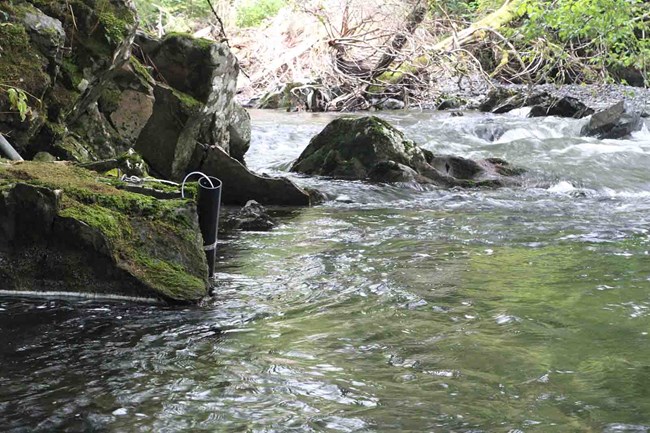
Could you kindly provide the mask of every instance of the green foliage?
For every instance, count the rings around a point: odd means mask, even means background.
[[[547,50],[548,64],[567,65],[571,57],[583,65],[582,77],[570,77],[590,80],[590,73],[608,77],[614,71],[624,68],[632,68],[643,73],[647,84],[647,68],[650,63],[650,24],[647,3],[643,0],[551,0],[540,1],[526,0],[520,7],[519,13],[527,18],[520,27],[510,32],[510,36],[517,38],[526,44],[543,41]]]
[[[454,20],[472,21],[496,9],[501,6],[502,0],[472,0],[468,1],[460,0],[429,0],[430,9],[433,13],[442,18],[450,18]]]
[[[9,87],[7,90],[8,99],[12,110],[14,110],[18,112],[23,123],[26,119],[28,114],[31,114],[31,110],[28,105],[28,101],[27,94],[21,89],[13,87]]]
[[[265,19],[275,16],[281,8],[285,6],[286,4],[285,0],[246,0],[238,5],[236,22],[239,27],[254,27],[258,25]]]
[[[210,6],[206,0],[134,0],[143,26],[150,30],[156,29],[160,21],[167,32],[178,31],[186,31],[190,29],[193,22],[204,20],[211,16]],[[213,0],[213,4],[218,4],[221,0]]]

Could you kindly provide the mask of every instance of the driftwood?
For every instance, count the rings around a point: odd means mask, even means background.
[[[345,75],[352,77],[368,80],[374,79],[386,71],[395,60],[408,41],[409,35],[412,35],[425,18],[428,8],[420,4],[423,2],[418,0],[412,12],[407,17],[405,22],[403,31],[397,32],[390,40],[387,47],[380,58],[374,66],[369,65],[364,61],[356,59],[350,59],[346,58],[346,54],[345,45],[336,40],[330,40],[329,45],[335,52],[335,61],[336,69]]]
[[[377,64],[373,69],[371,78],[375,78],[382,74],[394,61],[397,56],[408,40],[407,34],[413,34],[419,25],[421,24],[425,17],[427,12],[427,7],[421,6],[419,0],[418,2],[413,10],[406,19],[405,32],[399,32],[392,38],[389,49],[382,56]]]

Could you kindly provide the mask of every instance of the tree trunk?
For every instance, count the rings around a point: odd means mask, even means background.
[[[484,34],[483,29],[488,28],[495,30],[503,26],[519,16],[518,7],[526,0],[506,0],[499,9],[483,18],[473,23],[467,28],[453,35],[446,38],[434,45],[434,50],[439,51],[445,51],[453,49],[474,41]]]
[[[372,75],[373,79],[382,74],[393,62],[398,54],[407,42],[407,34],[413,34],[417,28],[425,18],[428,7],[421,6],[419,1],[406,20],[405,32],[399,32],[392,38],[389,49],[382,56],[375,67],[373,68]]]

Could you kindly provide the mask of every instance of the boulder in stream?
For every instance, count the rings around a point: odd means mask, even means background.
[[[549,95],[542,103],[533,106],[527,117],[536,117],[553,116],[579,119],[590,115],[594,113],[594,110],[588,107],[578,99],[569,96],[559,97],[554,97]]]
[[[165,84],[157,83],[154,89],[155,102],[152,114],[139,136],[135,148],[150,165],[153,170],[168,179],[179,180],[190,170],[189,163],[196,147],[202,145],[207,147],[217,146],[229,153],[229,128],[238,71],[237,61],[226,45],[179,34],[171,34],[163,39],[147,54],[155,66],[158,77]]]
[[[643,121],[640,113],[629,110],[623,101],[622,101],[604,110],[592,115],[588,123],[584,125],[581,131],[581,135],[586,136],[596,137],[600,139],[617,139],[627,137],[633,132],[641,130],[643,126]]]
[[[288,179],[258,175],[252,172],[240,162],[226,154],[224,150],[217,147],[205,149],[197,147],[190,166],[194,170],[198,170],[208,175],[217,177],[223,182],[222,195],[222,202],[226,204],[236,204],[243,205],[250,200],[254,200],[265,205],[277,205],[308,206],[314,201],[310,192],[299,187]]]
[[[24,291],[69,292],[106,295],[119,295],[140,298],[155,298],[174,303],[196,302],[207,294],[207,267],[195,206],[192,200],[161,200],[116,188],[118,181],[98,178],[96,173],[65,163],[26,162],[18,163],[0,163],[0,279],[3,290]]]
[[[522,170],[513,169],[505,161],[498,159],[489,159],[476,161],[451,155],[437,155],[428,150],[421,148],[386,121],[374,116],[356,117],[347,116],[334,120],[312,139],[307,147],[291,167],[292,171],[313,175],[319,175],[345,179],[369,180],[377,182],[413,182],[450,187],[497,186],[505,184],[516,184],[516,176],[522,174]]]
[[[276,222],[270,216],[266,208],[252,199],[245,204],[243,208],[229,219],[227,225],[232,229],[237,229],[245,231],[266,231],[270,230],[276,226]]]

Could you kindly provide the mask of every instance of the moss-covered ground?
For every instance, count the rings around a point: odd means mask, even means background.
[[[192,200],[163,200],[118,189],[116,180],[104,180],[95,173],[67,163],[50,163],[34,162],[12,163],[0,160],[0,190],[10,188],[16,181],[63,191],[63,196],[58,216],[62,218],[73,218],[101,232],[109,247],[114,262],[161,294],[164,299],[197,299],[205,294],[205,282],[201,275],[202,269],[186,269],[175,261],[163,258],[158,252],[167,245],[180,257],[196,256],[197,231],[195,226],[183,210]]]

